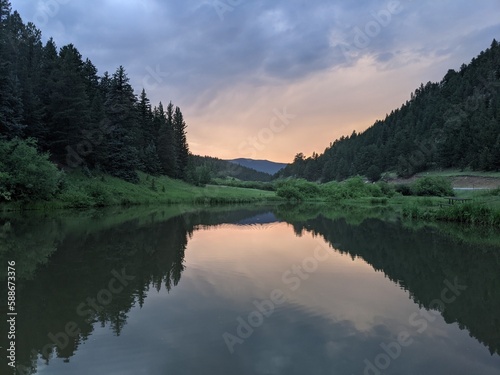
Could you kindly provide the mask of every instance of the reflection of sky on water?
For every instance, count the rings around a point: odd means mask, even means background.
[[[297,238],[291,227],[283,222],[260,226],[223,226],[195,231],[187,246],[184,271],[180,283],[168,293],[164,288],[159,293],[151,287],[143,307],[136,306],[129,314],[127,323],[120,337],[113,336],[109,327],[97,328],[66,365],[61,359],[53,360],[49,367],[40,366],[39,374],[86,374],[93,372],[112,374],[363,374],[364,359],[372,361],[382,352],[381,343],[394,342],[401,331],[408,331],[413,341],[391,364],[384,374],[405,374],[444,373],[493,375],[498,373],[500,358],[490,356],[488,350],[455,324],[447,325],[440,315],[420,334],[409,322],[409,317],[420,310],[406,292],[392,282],[381,272],[376,272],[362,260],[339,254],[322,240],[307,233]],[[236,335],[237,317],[246,318],[255,308],[253,302],[270,298],[271,291],[278,288],[286,294],[287,302],[277,307],[242,345],[236,345],[234,354],[230,354],[222,337],[224,331]],[[318,245],[329,250],[330,256],[294,290],[282,280],[284,273],[313,255]]]

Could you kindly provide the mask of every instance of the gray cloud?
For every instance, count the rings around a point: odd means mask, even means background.
[[[199,115],[224,101],[238,113],[243,109],[227,99],[236,97],[241,87],[268,88],[267,92],[277,92],[276,88],[288,86],[344,68],[355,69],[360,61],[372,61],[379,72],[395,70],[434,58],[449,67],[457,68],[487,47],[493,38],[500,36],[500,5],[497,0],[482,0],[480,4],[462,0],[421,1],[400,0],[398,9],[387,18],[387,13],[394,1],[363,0],[343,1],[309,0],[240,0],[219,0],[219,4],[227,4],[221,19],[213,0],[153,0],[129,1],[107,0],[11,0],[13,8],[18,10],[25,21],[35,21],[42,31],[45,40],[52,35],[59,47],[71,42],[97,66],[101,74],[105,71],[113,72],[119,65],[124,65],[136,91],[145,86],[153,102],[170,100],[188,110],[187,115]],[[426,81],[445,73],[440,64],[428,67],[421,80]],[[291,97],[279,97],[275,95],[264,101],[278,107],[297,100]],[[243,123],[238,125],[250,128],[252,124]],[[259,104],[248,102],[249,109]],[[306,109],[296,108],[298,114]],[[327,143],[315,149],[322,149]]]
[[[139,83],[141,75],[147,74],[147,67],[159,67],[162,72],[169,73],[169,84],[193,91],[191,95],[207,90],[221,89],[237,81],[268,80],[295,80],[342,64],[351,63],[368,54],[376,55],[379,61],[386,62],[396,48],[411,48],[425,43],[425,48],[416,48],[421,53],[445,50],[459,35],[452,35],[463,28],[463,23],[475,15],[499,9],[496,1],[483,1],[481,8],[469,2],[443,1],[438,2],[401,0],[397,14],[392,14],[385,25],[389,3],[372,0],[343,2],[330,2],[318,0],[241,1],[235,7],[225,0],[220,1],[228,5],[221,21],[212,1],[189,0],[181,1],[144,0],[139,2],[55,0],[13,0],[13,7],[19,10],[24,18],[31,21],[44,20],[40,13],[48,15],[46,22],[41,22],[45,38],[55,34],[58,45],[72,42],[102,70],[113,70],[122,63],[128,69],[134,83]],[[358,29],[375,35],[366,39],[367,46],[361,48],[355,43]],[[343,46],[356,51],[350,62],[339,47]],[[59,4],[50,13],[43,4]],[[337,44],[332,46],[331,35],[337,37]],[[436,35],[431,39],[421,37],[430,34]]]

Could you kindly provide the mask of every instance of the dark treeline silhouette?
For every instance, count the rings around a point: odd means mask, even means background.
[[[342,253],[349,254],[352,258],[361,257],[375,269],[384,272],[387,277],[409,292],[412,299],[419,305],[429,309],[433,300],[440,298],[445,279],[454,284],[456,279],[459,284],[467,287],[453,303],[447,304],[441,314],[447,323],[457,322],[461,329],[465,329],[488,348],[491,354],[500,354],[500,319],[496,313],[500,308],[500,275],[498,271],[500,260],[497,248],[479,250],[476,246],[456,241],[434,229],[426,228],[417,230],[403,227],[400,223],[392,223],[376,219],[368,219],[357,225],[350,224],[344,219],[331,220],[320,215],[313,219],[292,220],[293,213],[277,211],[277,216],[286,218],[292,224],[297,235],[307,231],[322,237]]]
[[[462,65],[459,72],[450,69],[441,82],[423,84],[412,94],[410,100],[362,133],[340,138],[334,142],[320,155],[316,153],[307,158],[301,153],[297,154],[292,164],[279,173],[279,176],[293,176],[305,178],[312,181],[323,181],[342,180],[355,175],[364,175],[373,180],[377,180],[384,171],[396,171],[398,175],[406,177],[425,170],[436,168],[470,168],[474,170],[500,170],[500,46],[495,39],[490,48],[482,52],[467,65]]]
[[[186,125],[181,110],[170,102],[165,109],[161,103],[153,109],[144,89],[138,98],[134,93],[124,68],[120,66],[112,75],[106,72],[101,76],[97,75],[98,70],[88,58],[84,60],[76,47],[70,44],[58,49],[52,37],[43,45],[40,32],[33,23],[24,24],[18,12],[12,12],[9,0],[0,0],[0,140],[35,138],[40,150],[50,152],[52,161],[62,167],[81,167],[99,170],[132,182],[138,181],[136,169],[155,175],[163,174],[175,178],[186,178],[189,152],[186,136]]]

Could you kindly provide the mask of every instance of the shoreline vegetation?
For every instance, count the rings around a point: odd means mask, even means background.
[[[32,144],[21,141],[16,146],[15,152],[5,153],[3,183],[0,189],[3,198],[0,204],[0,211],[50,210],[67,209],[88,209],[118,206],[163,205],[209,206],[239,204],[288,204],[295,206],[306,204],[319,205],[325,211],[352,212],[367,215],[374,212],[384,213],[389,217],[396,217],[417,222],[444,222],[464,224],[476,227],[500,228],[500,188],[488,190],[453,190],[451,182],[454,175],[448,171],[441,174],[434,172],[405,183],[390,183],[383,181],[372,183],[359,176],[340,182],[317,183],[295,178],[279,179],[270,182],[250,181],[241,181],[234,178],[216,178],[208,180],[206,184],[192,184],[165,176],[154,176],[138,171],[138,181],[134,183],[102,173],[82,168],[65,173],[57,170],[46,155],[37,153]],[[9,159],[11,168],[16,171],[15,176],[9,174]],[[33,176],[37,177],[38,184],[32,185]],[[448,201],[448,197],[455,197],[455,201]]]

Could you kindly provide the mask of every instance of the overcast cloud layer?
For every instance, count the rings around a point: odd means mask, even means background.
[[[339,136],[363,130],[403,103],[421,82],[439,81],[450,68],[457,69],[490,45],[493,38],[500,39],[500,2],[496,0],[467,1],[463,0],[416,0],[386,1],[364,0],[341,1],[311,0],[181,0],[11,0],[13,10],[18,10],[24,21],[33,21],[42,31],[44,41],[53,36],[59,48],[71,42],[98,67],[100,73],[112,72],[120,65],[124,66],[137,93],[144,87],[153,103],[172,101],[182,109],[188,124],[188,140],[194,153],[227,158],[250,157],[289,162],[298,151],[309,155],[314,151],[320,152]]]

